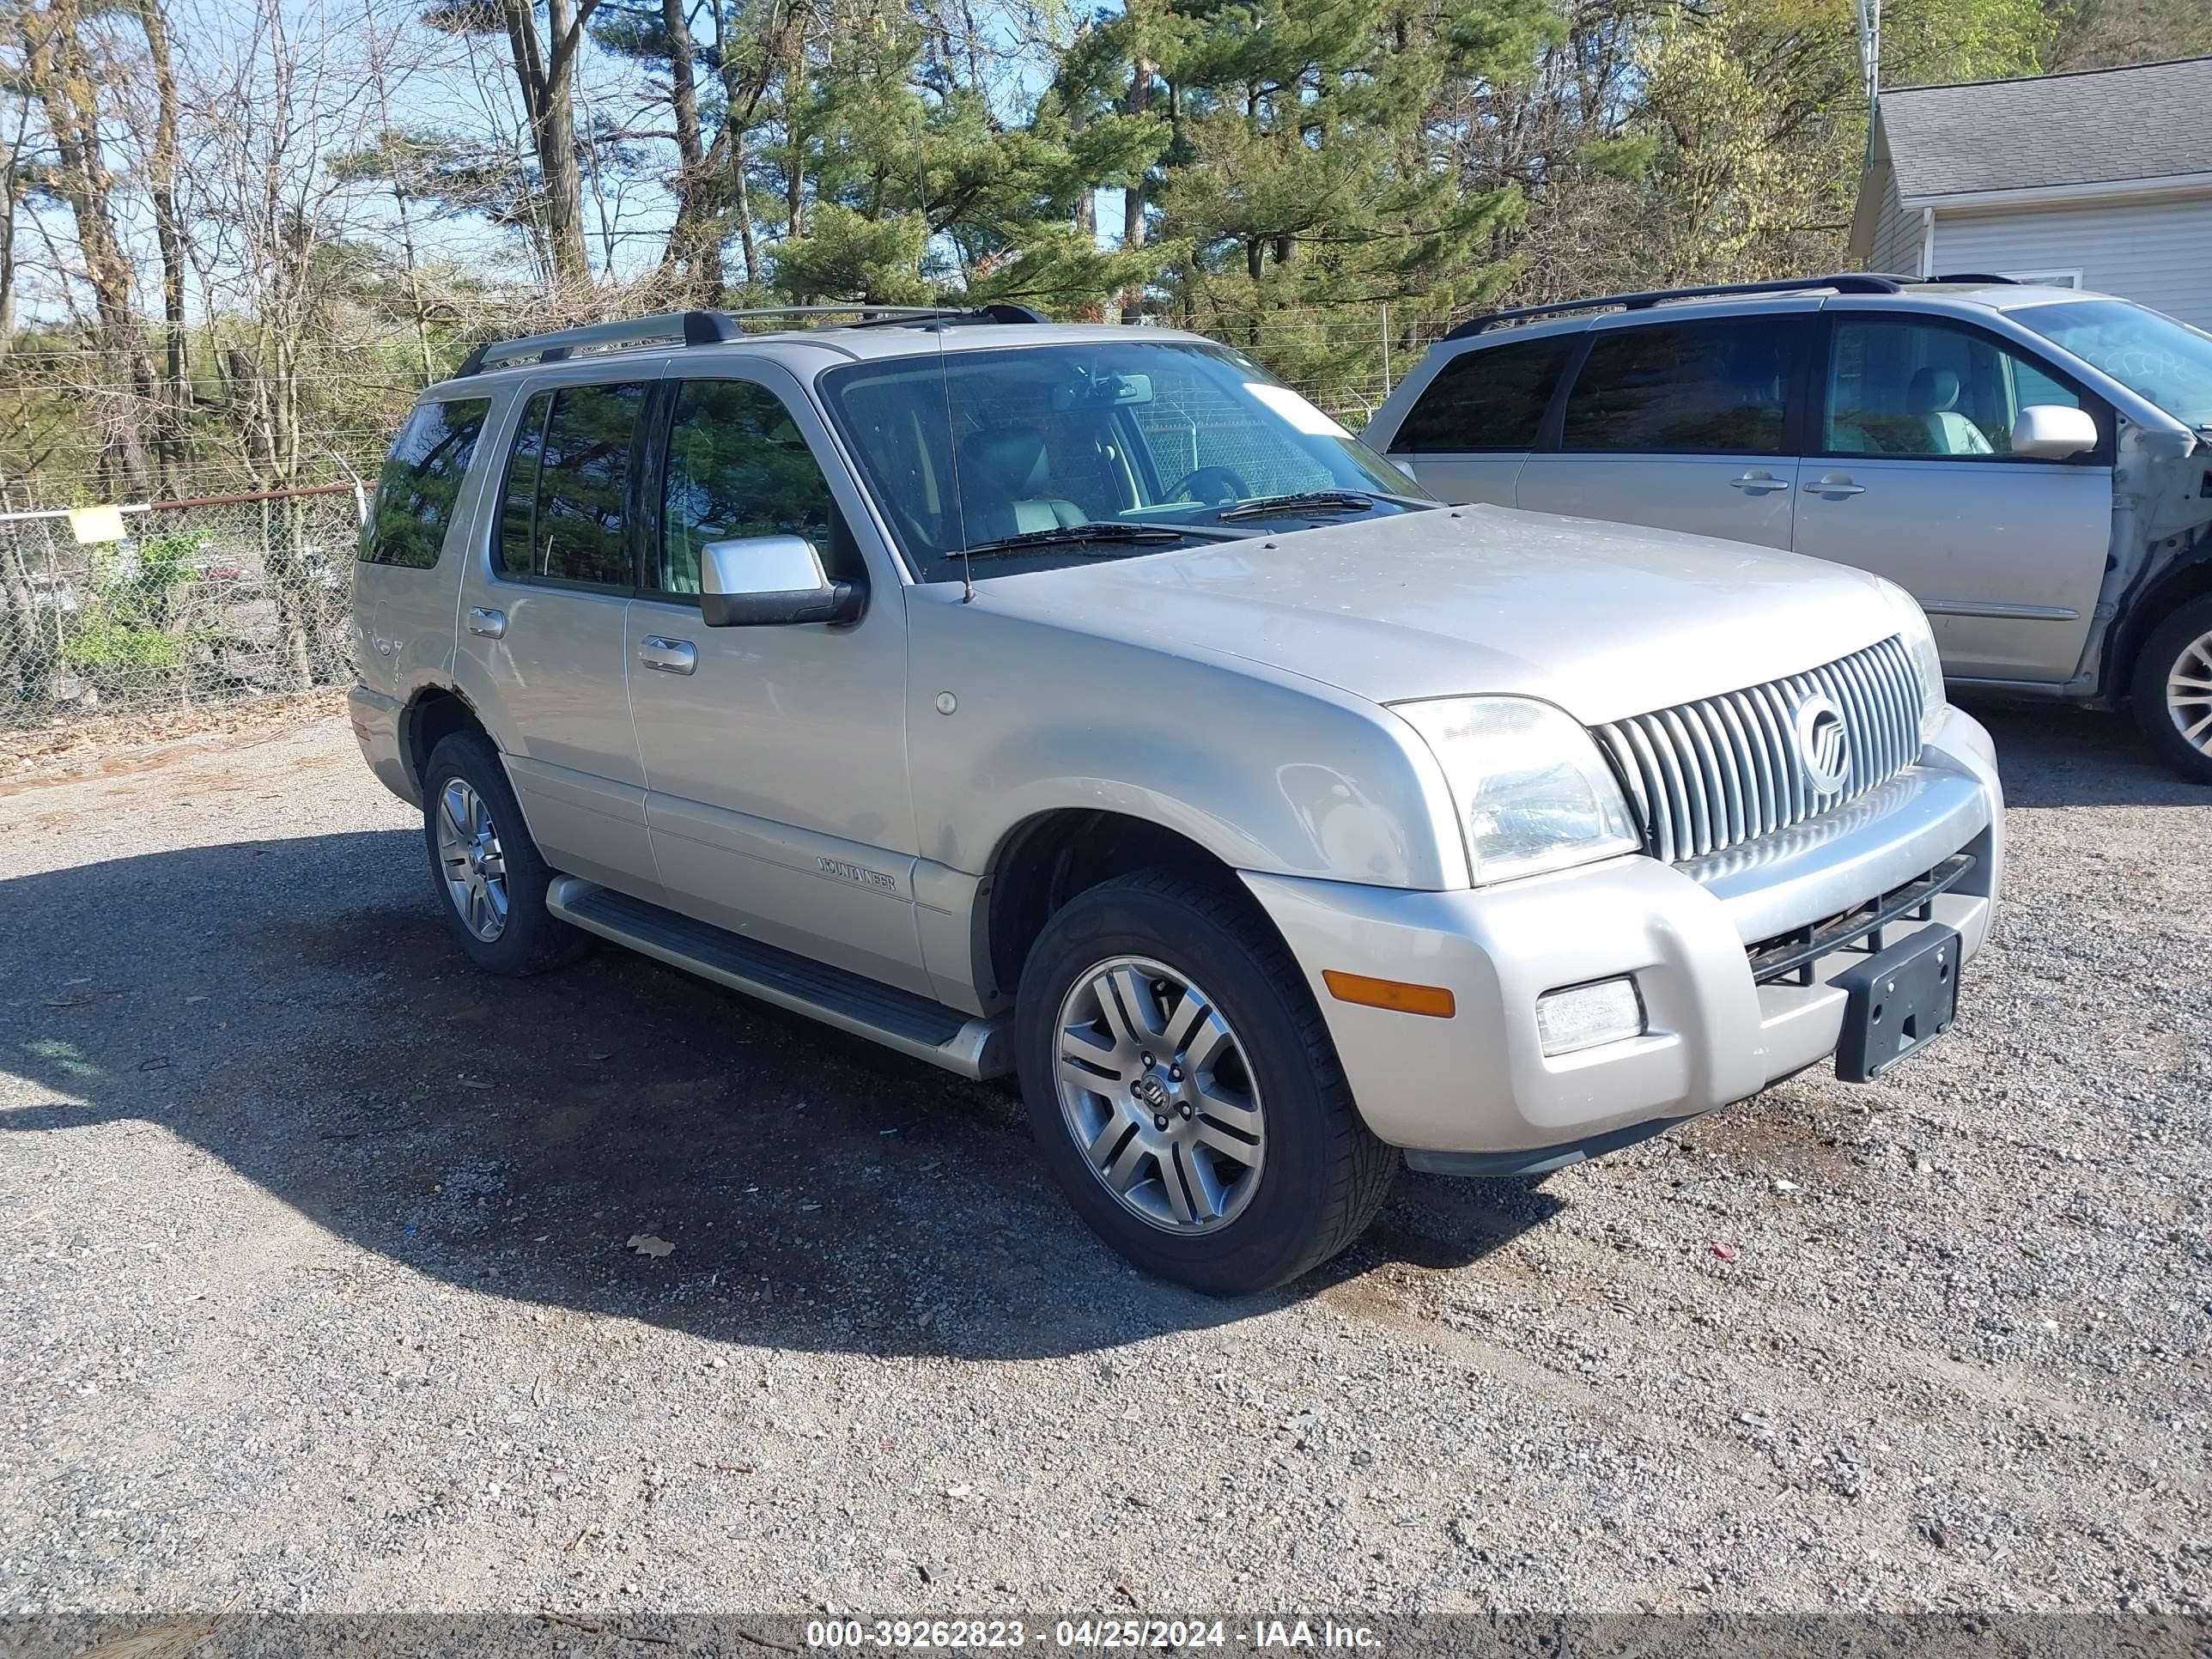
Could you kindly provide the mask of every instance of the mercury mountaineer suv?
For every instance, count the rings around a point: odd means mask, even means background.
[[[1823,1060],[1863,1080],[1944,1032],[1992,919],[2004,849],[2000,788],[1986,733],[1947,702],[1929,625],[1903,589],[1863,572],[1728,542],[1431,500],[1304,398],[1230,348],[1173,332],[1061,325],[1001,307],[763,330],[777,318],[697,312],[501,343],[422,395],[380,477],[356,566],[361,673],[350,718],[374,774],[421,811],[436,897],[462,950],[495,973],[544,969],[597,935],[971,1078],[1017,1073],[1043,1160],[1081,1217],[1140,1267],[1221,1294],[1288,1280],[1346,1247],[1374,1216],[1397,1165],[1459,1174],[1536,1173],[1635,1141]]]

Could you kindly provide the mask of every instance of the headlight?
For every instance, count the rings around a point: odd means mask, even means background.
[[[1488,883],[1566,867],[1641,849],[1642,842],[1614,775],[1587,732],[1565,713],[1547,704],[1510,696],[1425,700],[1392,707],[1422,735],[1443,767],[1462,828],[1475,882]]]
[[[1943,721],[1948,707],[1944,676],[1939,652],[1925,613],[1908,591],[1885,579],[1877,579],[1898,617],[1899,633],[1920,684],[1923,702],[1920,737],[1923,746],[1933,740]]]

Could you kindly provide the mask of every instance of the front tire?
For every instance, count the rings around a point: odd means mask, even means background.
[[[478,967],[511,977],[532,975],[574,959],[588,949],[589,937],[556,919],[545,906],[546,892],[554,876],[528,834],[518,802],[494,745],[479,732],[457,732],[437,744],[423,774],[424,836],[436,897],[447,922]]]
[[[2136,660],[2131,690],[2134,716],[2149,744],[2168,765],[2195,782],[2212,785],[2212,593],[2183,605],[2149,635]]]
[[[1341,1251],[1364,1230],[1383,1201],[1399,1157],[1361,1121],[1321,1015],[1296,964],[1243,895],[1219,883],[1157,868],[1111,880],[1083,893],[1049,920],[1024,969],[1016,1008],[1017,1059],[1026,1105],[1042,1159],[1079,1214],[1106,1242],[1142,1270],[1217,1296],[1253,1294],[1294,1279]]]

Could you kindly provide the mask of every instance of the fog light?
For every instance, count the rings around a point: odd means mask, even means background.
[[[1625,976],[1551,991],[1539,998],[1535,1016],[1542,1049],[1547,1056],[1559,1055],[1641,1035],[1646,1028],[1644,1012],[1633,977]]]

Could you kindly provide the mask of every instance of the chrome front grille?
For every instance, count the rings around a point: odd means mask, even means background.
[[[1601,726],[1594,731],[1623,781],[1651,854],[1673,863],[1747,842],[1823,813],[1891,778],[1917,755],[1923,698],[1918,678],[1902,641],[1894,637],[1802,674]],[[1847,763],[1838,786],[1825,789],[1811,773],[1799,735],[1801,710],[1821,697],[1840,715]]]

